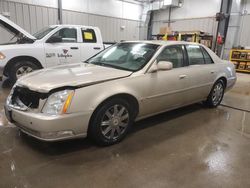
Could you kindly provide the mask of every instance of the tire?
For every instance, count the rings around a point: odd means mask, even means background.
[[[225,82],[224,84],[223,80],[219,79],[213,86],[207,99],[207,100],[203,103],[207,106],[211,108],[214,108],[218,106],[221,102],[223,98],[225,89]]]
[[[8,75],[11,82],[15,83],[17,79],[29,73],[34,71],[35,70],[39,69],[39,68],[36,64],[31,61],[25,60],[22,61],[14,62],[9,69],[9,71]]]
[[[126,100],[118,98],[114,98],[109,100],[103,104],[99,107],[97,109],[94,113],[89,126],[88,135],[96,144],[103,146],[107,146],[115,144],[119,142],[124,139],[128,132],[134,120],[133,114],[132,112],[132,108]]]

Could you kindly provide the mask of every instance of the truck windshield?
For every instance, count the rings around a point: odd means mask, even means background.
[[[37,40],[41,39],[49,33],[56,28],[58,27],[55,26],[53,27],[46,27],[42,29],[34,34],[32,35],[35,37],[37,38],[35,39],[39,39]]]
[[[149,61],[153,56],[157,50],[159,46],[159,45],[154,44],[140,43],[120,43],[118,44],[113,46],[107,49],[93,57],[88,60],[87,59],[87,63],[103,66],[111,67],[124,70],[133,71],[137,71],[144,67]]]

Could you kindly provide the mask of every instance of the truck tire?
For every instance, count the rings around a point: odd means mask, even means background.
[[[20,60],[22,61],[15,62],[10,66],[8,75],[11,82],[15,83],[17,79],[21,78],[20,77],[25,75],[29,73],[34,71],[35,70],[39,69],[39,68],[34,62],[27,60]]]

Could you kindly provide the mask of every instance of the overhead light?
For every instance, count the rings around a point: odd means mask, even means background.
[[[164,6],[167,6],[172,4],[172,0],[164,0],[163,3]]]
[[[178,6],[181,7],[183,6],[184,1],[183,0],[179,0]]]

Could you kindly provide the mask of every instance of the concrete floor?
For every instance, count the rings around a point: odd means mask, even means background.
[[[250,187],[250,93],[250,74],[238,74],[237,85],[230,92],[226,94],[222,105],[215,109],[204,108],[199,104],[194,105],[159,115],[136,123],[132,131],[122,143],[110,147],[102,148],[94,145],[86,139],[68,141],[59,143],[45,143],[21,134],[14,126],[7,124],[0,116],[0,187],[6,188],[11,187],[37,188],[98,187],[169,187],[227,187],[237,188]],[[7,82],[3,82],[0,91],[0,109],[3,108],[4,101],[9,91]]]

